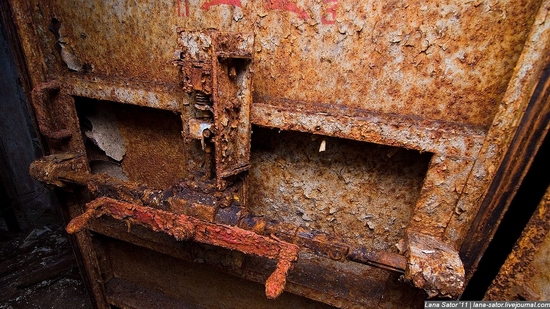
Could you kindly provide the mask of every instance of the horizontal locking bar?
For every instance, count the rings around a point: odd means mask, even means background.
[[[267,279],[265,289],[268,299],[275,299],[283,292],[286,282],[288,273],[293,264],[298,259],[299,247],[272,237],[261,236],[253,232],[236,227],[212,223],[181,214],[177,214],[149,207],[127,203],[105,197],[94,200],[87,204],[87,211],[81,215],[72,219],[66,227],[68,233],[73,234],[86,228],[87,223],[92,219],[107,215],[117,219],[147,227],[154,231],[167,233],[179,240],[191,240],[242,252],[248,254],[277,260],[276,270]]]

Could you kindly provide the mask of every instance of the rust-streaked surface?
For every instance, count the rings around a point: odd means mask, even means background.
[[[506,87],[540,1],[478,2],[439,1],[425,2],[394,1],[385,3],[345,1],[253,1],[145,1],[137,5],[130,1],[85,3],[58,0],[47,3],[30,1],[28,14],[33,17],[38,35],[42,37],[45,62],[50,73],[57,73],[60,68],[59,57],[52,49],[58,40],[47,30],[53,16],[63,25],[62,36],[80,62],[90,65],[94,74],[145,79],[157,82],[177,83],[177,71],[166,64],[173,55],[176,27],[189,30],[215,29],[233,32],[253,31],[256,37],[255,44],[254,86],[256,99],[267,97],[312,102],[321,102],[386,113],[394,113],[488,127]],[[152,17],[163,22],[152,22]]]
[[[531,301],[542,300],[548,300],[550,297],[550,289],[548,283],[550,280],[550,274],[548,266],[550,263],[550,186],[540,202],[536,210],[513,249],[486,293],[484,299],[487,300],[527,300]]]
[[[266,10],[260,11],[259,29],[258,82],[254,83],[258,97],[283,97],[288,99],[323,102],[390,113],[395,113],[486,126],[490,124],[511,72],[507,66],[516,62],[519,50],[516,44],[523,41],[527,33],[521,26],[530,24],[539,2],[435,2],[417,1],[361,2],[343,1],[314,4],[306,1],[300,6],[309,17],[301,20],[293,13],[275,14]],[[333,22],[323,24],[322,17],[334,6]],[[289,55],[301,59],[287,63],[278,60]],[[260,78],[274,82],[259,82]]]
[[[550,127],[548,120],[550,113],[548,98],[550,83],[550,1],[543,1],[532,29],[512,78],[494,121],[467,181],[457,207],[462,212],[452,217],[445,231],[445,238],[451,243],[461,244],[461,255],[467,269],[475,270],[480,256],[488,244],[483,239],[491,239],[497,225],[509,205],[539,146],[542,142]]]

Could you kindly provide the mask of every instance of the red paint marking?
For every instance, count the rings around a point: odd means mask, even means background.
[[[183,0],[184,4],[184,8],[185,10],[186,11],[182,12],[181,4],[182,0],[178,0],[178,16],[181,17],[188,17],[189,15],[189,0]]]
[[[325,10],[326,14],[322,16],[321,20],[322,24],[335,24],[336,20],[336,12],[338,4],[338,0],[324,0],[324,3],[328,5],[327,6]]]
[[[288,0],[267,0],[266,5],[266,9],[271,10],[280,10],[292,12],[297,14],[299,18],[304,19],[308,19],[309,17],[308,13],[304,10],[300,9],[296,4]]]
[[[242,7],[241,1],[239,0],[212,0],[204,3],[201,7],[202,10],[209,10],[212,6],[223,5],[231,5],[237,7]]]

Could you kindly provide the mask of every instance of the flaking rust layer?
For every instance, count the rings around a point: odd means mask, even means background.
[[[212,29],[231,32],[254,32],[254,96],[303,101],[315,104],[320,102],[385,113],[417,116],[423,118],[468,124],[488,128],[505,90],[539,5],[540,0],[502,2],[498,1],[393,1],[384,3],[372,1],[208,1],[143,1],[138,5],[131,1],[81,3],[58,0],[45,3],[31,0],[26,12],[15,12],[32,16],[38,35],[42,37],[41,49],[49,52],[58,40],[47,28],[54,16],[64,27],[64,39],[72,48],[76,57],[91,67],[96,75],[144,79],[159,83],[178,84],[177,70],[165,64],[173,57],[176,27],[187,30]],[[60,66],[59,54],[44,52],[47,71],[56,75],[68,69]],[[151,15],[163,21],[153,23]]]

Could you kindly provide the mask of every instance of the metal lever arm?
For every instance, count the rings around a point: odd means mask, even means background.
[[[250,231],[235,227],[207,222],[188,216],[169,212],[149,207],[132,204],[105,197],[101,197],[88,203],[86,212],[70,221],[67,227],[67,232],[72,234],[84,229],[90,219],[108,215],[116,219],[124,220],[130,223],[136,223],[156,231],[164,232],[174,237],[178,240],[192,240],[221,247],[232,250],[236,250],[245,253],[278,260],[276,269],[269,277],[266,282],[266,296],[270,299],[277,298],[283,291],[286,284],[286,277],[293,264],[297,261],[299,250],[298,246],[270,237],[262,236]]]

